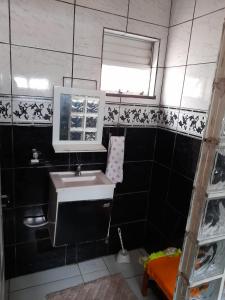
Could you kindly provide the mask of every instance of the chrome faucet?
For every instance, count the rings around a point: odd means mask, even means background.
[[[81,166],[79,163],[75,171],[75,176],[81,176]]]

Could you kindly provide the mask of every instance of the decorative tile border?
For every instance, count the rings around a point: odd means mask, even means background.
[[[151,117],[150,107],[145,106],[141,106],[121,105],[120,108],[119,124],[121,125],[134,126],[146,126],[151,124],[152,126],[157,125],[157,122],[154,122],[154,121]]]
[[[11,123],[12,119],[12,111],[11,102],[11,98],[3,97],[1,97],[0,100],[0,123]]]
[[[53,109],[52,106],[52,101],[50,100],[36,98],[13,98],[13,123],[40,123],[40,124],[44,123],[51,124],[52,122]]]
[[[181,109],[174,107],[161,107],[150,105],[145,105],[114,103],[107,102],[105,106],[104,125],[107,126],[127,126],[148,127],[157,126],[171,130],[176,130],[185,134],[200,137],[202,137],[205,129],[207,118],[207,113],[204,111],[196,111]],[[20,96],[11,98],[6,96],[2,98],[0,95],[0,123],[28,124],[52,124],[53,106],[52,107],[53,100],[48,98],[32,97]]]
[[[194,111],[180,110],[179,117],[178,125],[177,129],[178,131],[197,136],[202,136],[205,128],[206,126],[207,115],[206,112],[198,112]]]
[[[120,107],[119,105],[107,104],[106,103],[105,107],[104,124],[107,125],[117,125],[119,121],[119,113]]]
[[[160,127],[167,128],[172,130],[176,130],[177,128],[178,119],[179,115],[179,110],[177,109],[166,108],[161,107],[158,111],[158,126]]]

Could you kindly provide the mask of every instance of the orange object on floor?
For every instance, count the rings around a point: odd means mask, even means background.
[[[148,262],[146,271],[149,277],[154,280],[169,300],[173,300],[173,297],[176,284],[176,279],[180,260],[180,256],[165,256],[167,257],[162,257]]]

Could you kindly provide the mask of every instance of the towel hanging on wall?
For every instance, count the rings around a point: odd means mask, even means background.
[[[124,152],[124,145],[125,137],[123,136],[111,136],[110,139],[108,149],[108,155],[106,172],[106,176],[114,183],[122,182],[123,180],[123,172]]]

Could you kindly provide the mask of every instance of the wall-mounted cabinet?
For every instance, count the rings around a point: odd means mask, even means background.
[[[105,94],[104,92],[63,87],[54,87],[54,100],[53,123],[53,146],[56,152],[96,152],[107,151],[102,145],[102,136],[104,112]]]

